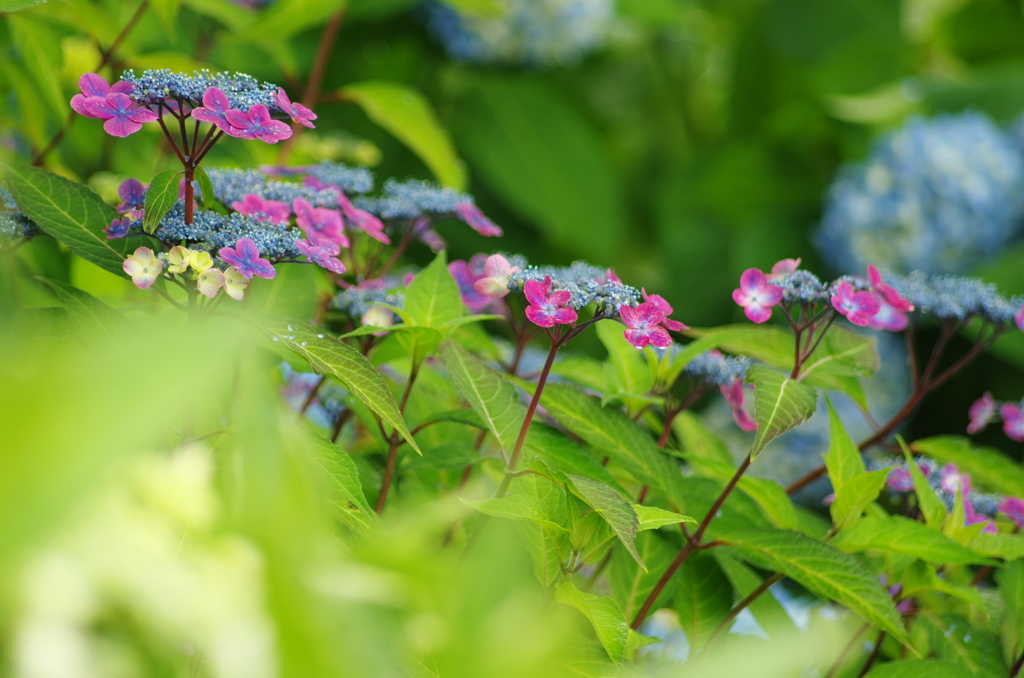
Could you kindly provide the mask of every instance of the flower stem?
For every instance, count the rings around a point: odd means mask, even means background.
[[[383,478],[375,509],[378,516],[382,513],[393,478],[397,460],[397,452],[401,438],[399,431],[394,430],[389,440],[389,445]],[[414,358],[411,370],[399,406],[399,412],[403,414],[407,404],[409,396],[418,374],[420,363]]]
[[[746,597],[734,606],[716,628],[705,644],[705,648],[710,646],[719,636],[723,634],[733,620],[756,599],[765,592],[773,585],[782,579],[784,575],[780,573],[776,573],[766,579]]]
[[[862,678],[866,676],[871,667],[879,655],[886,632],[884,630],[880,631],[871,654],[859,673],[857,674],[857,678]]]

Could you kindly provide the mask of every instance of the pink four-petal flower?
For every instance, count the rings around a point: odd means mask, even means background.
[[[745,396],[743,379],[736,379],[730,384],[720,386],[720,390],[727,404],[731,410],[736,423],[743,431],[753,431],[757,430],[757,424],[750,416],[744,407]]]
[[[247,194],[242,201],[235,201],[230,204],[238,213],[248,216],[252,216],[258,220],[267,221],[278,224],[289,222],[291,211],[286,203],[262,198],[254,194]]]
[[[230,135],[235,136],[225,114],[230,110],[230,101],[224,92],[217,88],[212,87],[207,89],[202,98],[203,106],[192,110],[190,114],[195,119],[213,124]]]
[[[70,103],[73,110],[86,117],[93,118],[101,117],[91,113],[86,105],[86,100],[91,97],[105,98],[109,94],[113,93],[130,94],[134,88],[132,83],[120,81],[111,86],[105,79],[94,73],[85,73],[80,77],[79,82],[81,93],[73,96]]]
[[[1020,442],[1024,441],[1024,413],[1019,403],[1004,403],[999,410],[1000,415],[1003,420],[1003,429],[1005,434],[1014,441]]]
[[[289,116],[294,123],[300,124],[308,128],[315,128],[311,121],[317,119],[318,116],[311,110],[305,106],[299,103],[292,103],[284,89],[279,87],[274,96],[274,103]]]
[[[312,262],[326,269],[338,274],[342,274],[346,272],[346,268],[340,260],[336,258],[340,251],[338,244],[329,240],[325,240],[315,243],[310,242],[306,240],[297,240],[296,245],[300,252]]]
[[[1006,497],[1002,503],[996,509],[1008,518],[1020,528],[1024,528],[1024,500],[1016,497]]]
[[[645,302],[653,303],[664,316],[660,324],[670,331],[681,331],[690,328],[681,322],[669,319],[669,316],[674,312],[672,307],[664,298],[659,295],[654,294],[648,295],[642,287],[642,296]]]
[[[783,292],[781,287],[771,284],[763,272],[758,269],[751,268],[744,271],[740,279],[740,287],[733,291],[732,295],[735,302],[743,308],[746,316],[755,323],[763,323],[770,319],[772,312],[772,308],[782,300]]]
[[[471,226],[475,231],[484,236],[491,237],[499,237],[503,235],[502,229],[496,225],[482,213],[482,211],[472,203],[466,202],[461,202],[456,207],[456,211],[464,222]]]
[[[121,93],[111,93],[104,97],[92,96],[85,99],[84,104],[85,108],[93,117],[105,120],[103,127],[108,134],[118,137],[125,137],[140,130],[143,123],[155,121],[159,116],[154,112],[146,108],[138,106],[128,95]]]
[[[235,248],[227,247],[221,248],[218,253],[221,258],[231,266],[234,266],[239,274],[250,281],[255,276],[269,279],[276,277],[276,271],[271,263],[261,257],[257,246],[251,238],[242,238],[237,241]]]
[[[326,241],[336,243],[339,247],[350,247],[350,242],[343,232],[343,223],[341,214],[337,211],[325,208],[315,208],[306,200],[302,198],[297,198],[292,201],[297,219],[297,224],[302,230],[310,241],[316,244]]]
[[[660,348],[668,348],[672,342],[669,332],[661,325],[665,320],[664,315],[657,305],[649,301],[645,301],[634,308],[624,305],[620,309],[620,318],[629,329],[625,330],[624,335],[628,342],[636,348],[641,349],[650,344]]]
[[[546,276],[543,282],[532,280],[526,281],[524,285],[525,296],[530,304],[526,309],[525,314],[530,321],[543,328],[549,328],[557,324],[570,324],[576,322],[578,315],[574,309],[566,307],[571,298],[571,292],[563,290],[552,292],[552,282],[550,276]]]
[[[970,422],[967,428],[967,432],[972,435],[981,431],[986,428],[996,414],[997,408],[997,404],[990,392],[986,392],[970,406],[969,411]]]
[[[878,297],[869,291],[855,291],[850,283],[843,281],[837,287],[831,298],[831,303],[836,310],[854,324],[860,326],[867,326],[873,316],[877,314],[881,308],[881,303]]]
[[[246,112],[235,110],[227,110],[224,114],[230,128],[229,134],[238,138],[257,139],[273,144],[288,138],[292,135],[291,129],[283,122],[272,119],[266,106],[262,104],[255,104]]]

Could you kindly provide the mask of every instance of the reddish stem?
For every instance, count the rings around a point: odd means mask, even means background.
[[[389,446],[383,478],[375,509],[378,516],[382,513],[390,486],[392,482],[397,461],[397,452],[401,436],[397,429],[392,434],[389,440]],[[399,412],[403,415],[414,383],[418,374],[420,364],[413,356],[414,360],[399,406]]]

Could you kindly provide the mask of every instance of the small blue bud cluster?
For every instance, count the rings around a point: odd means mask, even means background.
[[[271,112],[286,113],[278,109],[274,101],[277,85],[259,81],[251,76],[240,73],[214,73],[206,69],[195,71],[190,75],[165,69],[146,70],[137,75],[131,68],[122,73],[121,80],[134,84],[132,99],[142,104],[152,104],[166,100],[200,102],[207,89],[213,87],[221,90],[227,96],[231,108],[246,112],[255,104],[264,104]]]
[[[930,313],[938,317],[962,320],[972,316],[978,316],[999,325],[1011,323],[1024,302],[1024,297],[1015,297],[1008,299],[999,294],[995,286],[975,278],[949,275],[931,275],[916,271],[907,276],[887,275],[883,277],[884,282],[890,285],[902,296],[923,312]]]
[[[510,264],[520,266],[520,270],[512,274],[509,279],[509,289],[514,292],[521,292],[526,281],[531,280],[541,282],[549,275],[551,279],[553,291],[565,290],[571,292],[571,298],[567,305],[577,310],[591,304],[597,304],[596,314],[617,315],[621,306],[626,305],[633,307],[641,301],[640,290],[608,278],[608,270],[594,266],[586,262],[578,261],[567,267],[540,266],[527,266],[524,259],[510,259]]]
[[[366,193],[373,189],[374,183],[373,175],[368,169],[350,167],[340,163],[326,160],[319,163],[305,168],[305,173],[317,179],[324,184],[329,184],[337,186],[347,195]]]
[[[709,351],[701,354],[692,359],[683,370],[688,376],[699,379],[712,386],[721,386],[730,384],[743,377],[752,363],[751,359],[744,356],[735,357]],[[672,348],[673,356],[686,347],[675,343]]]
[[[6,188],[0,186],[0,240],[15,239],[28,239],[38,235],[40,231],[37,225],[23,213],[19,210],[11,195]]]
[[[215,197],[225,205],[230,206],[232,202],[242,202],[246,195],[254,194],[266,200],[274,200],[286,203],[291,207],[293,199],[302,198],[310,202],[314,207],[339,208],[339,203],[336,191],[329,189],[319,189],[304,186],[298,183],[273,179],[259,170],[215,168],[207,171],[214,189]]]
[[[809,271],[800,269],[770,281],[771,283],[783,289],[783,303],[813,303],[821,301],[827,301],[830,297],[829,286],[823,283],[819,278]]]
[[[865,162],[843,168],[831,188],[817,243],[822,254],[838,271],[851,273],[863,270],[870,263],[902,273],[917,269],[932,273],[957,273],[968,269],[996,252],[1020,231],[1024,221],[1024,157],[1011,138],[982,114],[970,112],[931,119],[913,118],[902,128],[878,140]]]
[[[441,187],[432,182],[415,180],[400,182],[390,178],[385,184],[382,197],[362,199],[356,202],[357,206],[383,219],[416,218],[421,216],[450,214],[454,213],[460,203],[473,203],[472,197],[450,188]]]
[[[488,63],[542,65],[558,65],[574,63],[604,42],[614,18],[614,2],[610,0],[501,0],[502,12],[493,16],[460,12],[441,2],[433,2],[426,7],[428,27],[442,44],[451,57],[459,60]]]
[[[378,286],[351,287],[339,292],[332,301],[331,307],[345,313],[352,318],[359,319],[372,307],[384,304],[398,308],[404,308],[404,289],[400,280],[390,280]]]

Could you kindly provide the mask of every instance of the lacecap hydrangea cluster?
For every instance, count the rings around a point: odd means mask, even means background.
[[[275,96],[279,87],[271,83],[262,82],[247,74],[222,72],[215,73],[205,69],[196,71],[191,74],[175,72],[168,69],[152,69],[136,74],[134,70],[128,69],[121,75],[121,81],[132,84],[133,88],[129,96],[139,104],[156,104],[167,100],[199,103],[210,88],[218,89],[226,96],[231,108],[245,112],[257,104],[262,104],[272,111],[289,113],[276,107]]]
[[[530,65],[559,65],[575,63],[589,52],[601,46],[606,39],[615,17],[614,0],[498,0],[500,11],[488,14],[460,11],[440,2],[431,2],[426,9],[428,27],[452,58],[464,61],[493,64]]]
[[[711,350],[700,354],[691,360],[683,370],[683,373],[692,378],[697,379],[711,386],[726,386],[742,379],[752,362],[750,358],[743,356],[727,356],[718,351]],[[671,349],[673,356],[686,348],[684,345],[674,344]]]
[[[0,240],[29,239],[39,234],[39,228],[35,223],[19,210],[12,196],[6,188],[0,185]]]
[[[401,309],[404,305],[404,291],[406,284],[406,278],[390,276],[384,279],[369,280],[349,287],[338,292],[331,303],[331,308],[342,312],[353,318],[363,318],[369,311],[377,309],[385,309],[385,305]],[[389,309],[386,314],[381,313],[379,317],[373,316],[363,323],[369,325],[388,326],[388,322],[378,322],[383,317],[391,318],[391,312]]]
[[[1019,234],[1024,223],[1024,154],[1012,138],[981,113],[969,112],[930,119],[912,118],[902,127],[878,140],[865,161],[843,167],[830,189],[824,215],[816,240],[823,257],[839,272],[855,273],[870,263],[904,274],[916,269],[931,273],[958,273],[972,268]]]
[[[962,320],[971,317],[979,317],[997,325],[1003,325],[1013,322],[1024,306],[1024,296],[1006,297],[1000,294],[994,284],[986,283],[976,278],[948,275],[935,275],[916,271],[906,276],[887,274],[883,276],[885,282],[921,311],[937,317]]]
[[[641,292],[634,287],[622,283],[610,269],[601,268],[582,261],[577,261],[567,267],[543,266],[528,266],[524,257],[514,256],[509,258],[509,262],[520,269],[510,274],[507,287],[513,292],[522,292],[527,281],[543,282],[546,278],[550,278],[552,291],[568,291],[571,295],[566,305],[577,310],[592,304],[597,304],[596,314],[616,315],[622,306],[636,306],[641,300]]]

